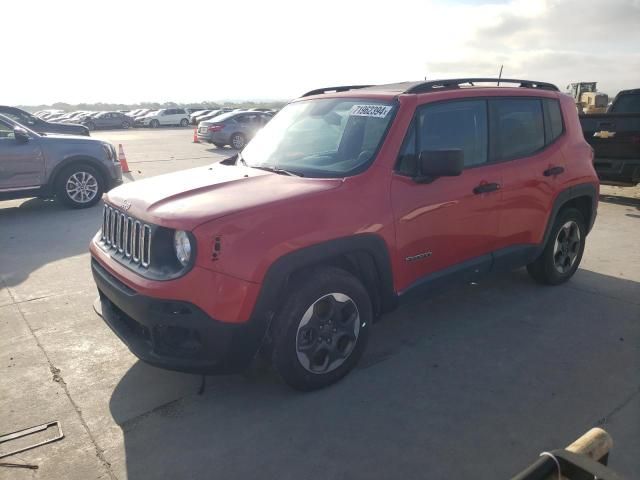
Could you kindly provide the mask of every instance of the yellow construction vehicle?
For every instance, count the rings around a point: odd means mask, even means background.
[[[597,92],[597,82],[580,82],[578,83],[572,83],[566,87],[568,92],[574,99],[579,114],[605,113],[608,105],[608,94]]]

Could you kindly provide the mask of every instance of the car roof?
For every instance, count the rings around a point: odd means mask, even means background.
[[[341,97],[353,97],[355,92],[358,96],[381,99],[390,99],[402,94],[415,94],[432,93],[450,90],[469,89],[514,89],[532,89],[559,92],[558,87],[548,82],[514,79],[480,78],[471,78],[448,79],[428,81],[411,81],[377,85],[352,85],[320,88],[305,93],[301,98],[323,96],[327,95]],[[488,83],[492,85],[484,85]]]

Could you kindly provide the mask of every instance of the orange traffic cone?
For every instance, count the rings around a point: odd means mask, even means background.
[[[122,144],[119,144],[119,161],[121,165],[122,171],[124,173],[131,173],[131,171],[129,168],[125,155]]]
[[[193,143],[200,143],[197,134],[197,127],[194,128]]]

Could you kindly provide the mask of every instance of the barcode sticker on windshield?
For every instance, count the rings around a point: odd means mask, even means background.
[[[369,117],[384,118],[388,114],[392,107],[383,105],[377,105],[353,105],[350,111],[350,116],[360,116]]]

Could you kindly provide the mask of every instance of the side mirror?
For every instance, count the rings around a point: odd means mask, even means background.
[[[30,138],[26,130],[20,127],[14,127],[13,131],[16,142],[21,144],[28,143]]]
[[[419,156],[418,163],[418,176],[414,179],[419,183],[428,183],[441,176],[458,176],[462,174],[464,167],[464,152],[460,149],[452,149],[450,150],[432,150],[422,151]]]

